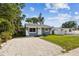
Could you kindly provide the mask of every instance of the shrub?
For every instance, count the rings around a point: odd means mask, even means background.
[[[12,39],[12,33],[8,32],[1,32],[0,37],[2,42],[6,42],[8,40]]]
[[[0,49],[1,47],[1,37],[0,39]]]
[[[12,36],[15,37],[24,37],[25,35],[25,28],[20,28],[20,30],[16,30],[16,33]]]

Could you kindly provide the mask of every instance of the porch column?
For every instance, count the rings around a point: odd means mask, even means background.
[[[27,26],[26,31],[26,36],[29,36],[29,28]]]
[[[53,33],[51,32],[55,30],[51,28],[49,31],[50,31],[50,35],[51,34]]]
[[[42,35],[42,28],[38,28],[38,35]]]

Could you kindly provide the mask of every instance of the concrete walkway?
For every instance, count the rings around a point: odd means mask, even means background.
[[[11,40],[10,39],[7,43],[3,44],[2,50],[1,48],[0,51],[0,55],[3,56],[50,56],[55,55],[53,56],[58,55],[63,54],[61,52],[63,49],[59,46],[55,44],[53,44],[47,41],[34,37],[29,37],[31,38],[28,37],[26,38],[15,38]]]

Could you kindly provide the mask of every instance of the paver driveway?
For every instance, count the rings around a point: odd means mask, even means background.
[[[15,38],[11,40],[9,40],[5,45],[4,43],[2,49],[0,49],[0,55],[5,56],[46,56],[57,55],[61,54],[61,52],[63,49],[59,46],[55,44],[53,44],[47,41],[41,39],[37,37],[28,37],[24,38]]]

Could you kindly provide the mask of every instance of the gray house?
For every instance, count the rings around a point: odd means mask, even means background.
[[[38,36],[45,35],[52,34],[51,31],[52,28],[50,26],[42,24],[28,24],[24,25],[26,26],[26,36]]]

